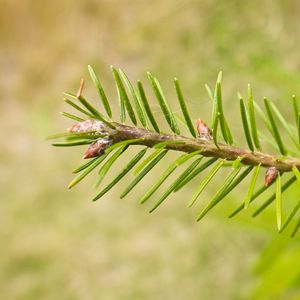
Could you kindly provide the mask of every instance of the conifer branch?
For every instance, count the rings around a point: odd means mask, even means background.
[[[245,195],[241,197],[243,203],[228,217],[232,217],[251,206],[253,201],[259,198],[270,189],[274,191],[256,210],[252,216],[258,215],[275,201],[277,227],[280,234],[297,216],[300,207],[298,201],[286,218],[283,195],[296,181],[299,189],[300,179],[300,114],[298,99],[293,94],[291,104],[295,120],[293,125],[287,121],[274,103],[264,97],[265,113],[254,100],[252,88],[248,85],[246,102],[238,93],[241,122],[248,148],[235,146],[228,120],[224,113],[222,89],[222,72],[218,75],[214,91],[205,86],[212,103],[212,119],[210,129],[203,120],[198,119],[196,124],[191,119],[182,89],[177,78],[173,80],[182,115],[174,114],[157,78],[150,73],[147,73],[150,87],[171,132],[163,133],[159,127],[160,124],[156,121],[142,82],[138,80],[134,85],[123,70],[111,67],[119,98],[119,122],[113,115],[108,98],[94,70],[89,66],[89,72],[98,94],[104,111],[98,111],[83,95],[84,83],[82,79],[78,93],[65,93],[65,102],[80,113],[80,117],[64,111],[62,115],[78,122],[69,128],[68,132],[51,136],[51,139],[66,139],[62,142],[52,144],[59,147],[88,146],[83,158],[88,160],[73,170],[76,176],[69,185],[69,189],[76,185],[94,170],[100,166],[96,179],[96,187],[100,186],[112,166],[127,150],[135,145],[144,146],[115,176],[111,181],[100,190],[93,200],[98,200],[112,188],[133,169],[135,177],[121,194],[121,199],[132,191],[153,168],[171,151],[182,152],[180,156],[163,170],[159,177],[140,199],[140,204],[148,201],[179,166],[184,165],[183,172],[176,175],[174,180],[167,189],[158,195],[158,199],[150,210],[151,213],[164,202],[169,195],[176,192],[195,178],[201,178],[188,204],[189,208],[193,205],[206,187],[222,168],[230,166],[230,171],[213,197],[198,214],[197,221],[201,219],[243,181],[248,175],[252,173]],[[256,112],[273,138],[265,138],[257,127]],[[264,152],[261,136],[279,151],[276,155]],[[265,168],[265,183],[256,189],[258,174]],[[180,135],[180,128],[177,119],[189,130],[191,137]],[[300,227],[300,215],[292,233],[293,237]],[[288,137],[295,150],[290,149],[284,138]],[[126,117],[129,117],[133,125],[126,124]],[[290,173],[289,179],[285,177],[285,173]],[[282,129],[288,134],[283,136]],[[152,152],[147,156],[147,150]]]

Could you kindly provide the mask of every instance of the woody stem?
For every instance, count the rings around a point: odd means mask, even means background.
[[[167,149],[189,153],[196,151],[201,150],[201,155],[208,157],[216,157],[232,161],[242,156],[242,163],[246,165],[256,165],[261,164],[261,166],[268,168],[273,167],[282,172],[286,172],[291,171],[293,166],[296,166],[300,170],[300,158],[286,157],[278,156],[266,153],[252,151],[226,144],[219,143],[217,147],[212,140],[209,140],[190,138],[184,136],[160,133],[155,132],[145,129],[129,126],[114,122],[115,129],[107,128],[108,135],[113,141],[113,143],[133,139],[141,139],[134,144],[147,146],[148,147],[154,147],[158,143],[170,141],[175,141],[176,143],[167,145],[165,148]]]

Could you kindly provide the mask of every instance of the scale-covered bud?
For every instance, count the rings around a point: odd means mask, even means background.
[[[105,137],[92,143],[88,148],[84,154],[83,158],[86,159],[97,157],[103,154],[106,149],[112,144],[112,141],[110,139]]]
[[[266,170],[265,179],[265,186],[267,186],[267,187],[276,180],[277,177],[279,172],[276,168],[277,167],[271,167]]]
[[[102,122],[98,120],[90,119],[75,124],[69,128],[67,130],[72,133],[84,133],[93,132],[97,134],[103,134],[107,133],[107,126]]]
[[[206,123],[199,119],[197,121],[197,127],[198,135],[200,139],[206,140],[208,141],[212,139],[212,132],[210,128],[208,127]]]

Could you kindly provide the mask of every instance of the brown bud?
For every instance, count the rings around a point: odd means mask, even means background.
[[[102,139],[96,141],[91,144],[90,145],[86,151],[83,157],[85,159],[96,157],[102,155],[106,149],[110,146],[112,142],[110,139],[106,138],[102,138]]]
[[[197,121],[197,127],[198,135],[200,139],[206,140],[208,141],[212,139],[212,132],[210,128],[208,127],[206,123],[199,119]]]
[[[104,123],[98,120],[89,119],[78,123],[74,125],[66,130],[72,133],[81,133],[88,132],[103,133],[101,134],[106,133],[106,129],[107,129]]]
[[[271,167],[266,170],[265,179],[265,186],[267,187],[275,181],[277,177],[279,172],[276,168],[277,167]]]

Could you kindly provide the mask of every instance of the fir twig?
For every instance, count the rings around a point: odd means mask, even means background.
[[[154,117],[150,102],[141,81],[137,81],[137,89],[129,80],[124,71],[111,67],[119,97],[120,122],[112,119],[112,112],[109,100],[94,70],[89,65],[88,69],[108,119],[83,96],[83,79],[76,95],[71,93],[65,93],[65,102],[78,112],[80,116],[64,112],[62,114],[78,123],[69,128],[67,133],[55,135],[48,138],[66,139],[61,142],[54,142],[54,146],[63,147],[82,146],[89,145],[83,158],[93,158],[73,170],[77,174],[68,187],[76,185],[103,162],[98,173],[96,187],[100,184],[109,172],[112,166],[129,147],[144,146],[123,168],[92,200],[97,200],[105,194],[134,168],[136,176],[120,195],[123,199],[157,165],[161,163],[162,158],[172,150],[183,154],[165,168],[162,173],[141,199],[141,203],[147,201],[177,169],[181,165],[186,164],[185,168],[167,189],[158,195],[158,199],[149,212],[153,211],[164,202],[169,195],[179,190],[211,166],[211,168],[198,184],[188,205],[192,206],[212,179],[218,177],[218,171],[229,166],[232,170],[225,179],[213,197],[199,214],[197,220],[201,219],[243,181],[251,172],[252,174],[243,203],[229,217],[234,216],[258,198],[276,181],[275,191],[252,215],[257,216],[275,200],[277,227],[281,233],[294,219],[300,207],[299,200],[284,222],[283,193],[296,181],[300,182],[300,116],[299,107],[296,97],[292,97],[292,110],[295,117],[295,126],[288,122],[275,104],[264,98],[265,114],[258,103],[253,100],[252,88],[248,84],[247,103],[239,94],[240,115],[248,148],[233,145],[233,137],[227,120],[224,113],[221,82],[223,77],[220,71],[213,93],[207,84],[206,89],[213,104],[211,128],[210,129],[202,119],[198,119],[196,127],[189,113],[187,104],[178,80],[174,79],[176,93],[181,110],[181,114],[174,113],[162,90],[160,83],[152,74],[148,73],[150,87],[172,132],[163,133]],[[273,138],[266,137],[257,126],[255,110],[262,119]],[[262,145],[259,139],[259,134],[266,141],[277,148],[279,153],[268,153],[262,150]],[[259,173],[265,168],[267,174],[264,185],[255,190]],[[288,149],[281,133],[284,129],[297,150],[295,151]],[[184,125],[193,137],[180,136],[180,125]],[[282,183],[282,174],[292,172],[292,177]],[[125,124],[127,113],[134,126]],[[142,160],[148,148],[155,150]],[[296,225],[292,235],[296,233],[300,225],[300,220]],[[287,155],[295,153],[294,157]],[[181,121],[177,125],[176,119]],[[150,123],[154,131],[149,128]]]

